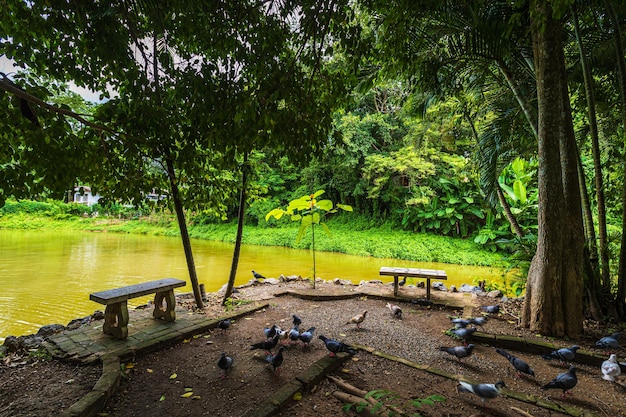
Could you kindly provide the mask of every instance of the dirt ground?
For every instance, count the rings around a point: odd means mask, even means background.
[[[329,352],[317,337],[322,334],[348,343],[367,346],[420,365],[426,365],[472,382],[494,383],[503,379],[507,390],[525,394],[566,407],[600,416],[625,416],[626,392],[623,386],[602,380],[599,368],[578,364],[578,384],[566,398],[562,398],[560,390],[541,391],[540,387],[568,368],[564,365],[522,352],[511,352],[527,361],[535,371],[535,378],[516,376],[506,359],[496,353],[494,347],[478,344],[471,356],[461,361],[438,349],[442,346],[454,346],[462,344],[445,333],[451,327],[450,318],[462,315],[462,311],[402,303],[403,317],[397,320],[385,306],[385,301],[369,297],[320,302],[305,300],[290,296],[272,297],[278,286],[264,286],[240,290],[239,299],[271,299],[268,308],[236,321],[225,331],[215,329],[159,351],[138,357],[125,365],[125,376],[120,387],[108,404],[101,416],[240,416],[257,408],[275,392]],[[504,396],[489,400],[484,408],[478,396],[457,392],[457,381],[363,351],[359,352],[331,374],[364,391],[381,390],[382,402],[410,415],[437,416],[562,416],[566,414]],[[100,376],[101,366],[80,367],[43,359],[11,357],[0,364],[0,417],[54,416],[88,392]],[[250,344],[264,340],[263,329],[274,324],[286,329],[290,328],[293,313],[302,317],[301,331],[315,325],[315,338],[309,347],[304,348],[301,343],[285,346],[282,371],[275,376],[262,350],[250,350]],[[280,416],[318,417],[336,414],[355,415],[354,407],[345,413],[343,403],[332,394],[339,389],[334,382],[324,378],[311,392],[303,393],[280,412]],[[519,303],[507,303],[502,314],[490,317],[483,329],[485,333],[504,334],[542,339],[518,327],[516,317]],[[596,339],[613,329],[589,326],[586,338],[576,341],[553,341],[564,347],[577,343],[585,350],[600,352],[592,346]],[[211,294],[204,313],[214,317],[224,315],[219,296]],[[234,358],[234,365],[225,378],[216,364],[222,351]],[[365,309],[368,313],[361,329],[345,321]],[[415,404],[434,395],[443,402],[422,402],[419,409]],[[480,297],[476,300],[482,305],[493,304],[493,299]],[[178,308],[191,308],[189,303],[183,302]],[[623,361],[624,349],[619,348],[619,358]]]

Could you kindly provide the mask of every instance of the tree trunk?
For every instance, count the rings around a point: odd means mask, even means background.
[[[242,180],[238,213],[238,224],[233,256],[229,278],[225,294],[221,305],[226,305],[228,299],[232,294],[239,260],[245,216],[246,191],[247,183],[247,176],[248,168],[247,164],[248,160],[248,153],[245,151],[242,168]]]
[[[186,220],[178,186],[173,162],[169,154],[166,158],[166,164],[168,176],[170,183],[172,198],[174,205],[183,245],[191,283],[196,303],[199,309],[204,308],[201,292],[199,287],[189,234],[187,229]]]
[[[510,206],[504,195],[499,183],[496,190],[499,201],[507,218],[509,222],[512,227],[515,234],[520,239],[524,237],[524,234],[520,226],[511,210]]]
[[[621,110],[623,127],[626,127],[626,61],[624,58],[624,50],[621,38],[621,33],[618,20],[611,2],[609,0],[605,0],[606,10],[613,27],[616,46],[616,58],[618,69],[618,77],[620,86],[621,106]],[[616,299],[616,307],[619,314],[622,319],[626,316],[626,180],[622,189],[622,233],[620,250],[619,255],[618,280],[618,287]],[[622,153],[626,159],[626,150]]]
[[[551,4],[535,0],[531,4],[531,28],[537,84],[538,112],[538,186],[539,196],[537,252],[533,258],[529,271],[522,321],[524,326],[545,335],[578,337],[582,330],[582,258],[583,254],[582,223],[580,200],[571,115],[567,114],[570,102],[564,103],[567,94],[561,23],[553,18]]]
[[[605,199],[603,181],[602,169],[597,124],[594,89],[592,84],[593,80],[590,67],[583,47],[576,7],[573,7],[574,26],[581,59],[581,64],[583,72],[585,91],[588,107],[588,115],[592,149],[592,154],[594,165],[594,178],[597,204],[598,218],[597,217],[600,257],[601,261],[601,286],[610,292],[610,271]],[[596,248],[595,241],[592,246],[588,247],[593,257]]]

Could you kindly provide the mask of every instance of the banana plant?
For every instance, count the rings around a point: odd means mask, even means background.
[[[315,288],[316,272],[315,247],[315,225],[322,226],[325,233],[329,236],[331,235],[328,225],[321,220],[328,214],[335,213],[340,209],[350,212],[353,212],[352,206],[338,203],[335,206],[332,201],[327,199],[323,200],[316,199],[326,191],[320,189],[314,193],[290,201],[286,209],[280,208],[276,208],[267,213],[265,217],[267,222],[272,216],[279,221],[285,215],[290,216],[291,221],[300,221],[300,226],[296,238],[297,244],[305,236],[309,228],[311,229],[312,237],[313,269],[313,288]]]

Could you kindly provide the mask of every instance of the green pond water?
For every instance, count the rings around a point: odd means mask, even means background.
[[[43,325],[57,323],[65,325],[73,319],[90,315],[96,310],[104,310],[104,306],[89,300],[89,293],[169,277],[190,281],[180,238],[161,237],[107,233],[0,230],[0,341],[10,334],[16,336],[34,333]],[[378,273],[381,266],[396,266],[445,270],[448,276],[445,286],[471,284],[477,280],[502,281],[502,270],[495,268],[477,267],[436,263],[427,263],[316,252],[317,276],[327,280],[337,278],[346,279],[358,284],[363,280],[375,280],[392,281],[393,277],[380,277]],[[243,285],[252,278],[252,269],[268,277],[277,277],[281,275],[299,275],[307,277],[312,275],[312,255],[310,251],[274,247],[243,245],[241,252],[235,285]],[[207,292],[217,291],[228,281],[234,245],[193,239],[192,246],[199,282],[204,285]],[[129,307],[145,304],[153,295],[129,300]],[[190,284],[176,292],[192,292]]]

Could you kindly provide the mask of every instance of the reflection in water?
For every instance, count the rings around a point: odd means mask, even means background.
[[[43,325],[55,323],[66,324],[72,319],[89,315],[95,310],[103,310],[104,306],[89,300],[89,293],[162,278],[171,277],[190,281],[180,238],[175,238],[105,233],[29,231],[0,231],[0,340],[9,335],[20,335],[34,333]],[[363,280],[381,279],[378,273],[381,266],[399,266],[446,270],[448,277],[447,286],[474,282],[479,279],[502,281],[502,271],[498,269],[434,263],[422,263],[392,259],[384,259],[317,252],[317,276],[329,280],[337,277],[357,283]],[[260,246],[243,246],[241,252],[235,285],[241,285],[252,279],[252,268],[268,277],[288,275],[312,276],[312,259],[310,251]],[[199,282],[204,284],[207,292],[217,291],[228,281],[234,245],[195,239],[192,244]],[[153,297],[148,296],[128,301],[130,307],[144,304]],[[190,292],[192,288],[188,285],[179,292]],[[383,281],[389,282],[391,277],[384,277]]]

